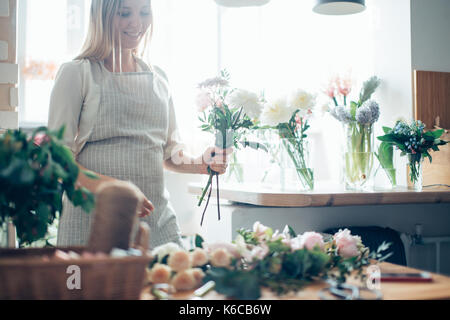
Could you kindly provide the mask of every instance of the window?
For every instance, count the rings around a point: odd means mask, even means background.
[[[153,0],[154,20],[154,36],[151,47],[149,60],[167,72],[173,93],[179,128],[186,141],[196,141],[194,153],[201,152],[209,138],[199,132],[195,103],[196,85],[206,78],[216,75],[220,69],[225,68],[230,72],[234,86],[242,87],[259,92],[263,90],[267,97],[279,95],[299,87],[317,92],[333,73],[342,73],[350,69],[354,78],[360,83],[373,73],[372,39],[373,13],[370,7],[364,13],[348,16],[323,16],[312,13],[310,1],[286,0],[274,0],[261,8],[219,8],[213,0]],[[20,87],[21,102],[20,111],[21,126],[45,124],[47,120],[49,99],[55,73],[62,63],[73,59],[81,48],[87,28],[90,0],[19,0],[19,60],[21,68]],[[321,179],[336,179],[337,165],[331,158],[337,152],[333,130],[338,130],[336,122],[324,117],[309,132],[313,143],[325,144],[321,150],[328,150],[328,154],[319,154],[316,165],[323,167]]]

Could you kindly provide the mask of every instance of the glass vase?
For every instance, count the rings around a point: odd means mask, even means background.
[[[351,122],[344,124],[344,136],[345,140],[343,153],[344,152],[343,162],[344,160],[343,176],[346,190],[365,190],[371,188],[372,176],[372,171],[374,164],[374,149],[373,151],[374,139],[373,124],[361,124],[355,121],[351,121]]]
[[[275,129],[263,129],[258,131],[258,140],[262,142],[267,147],[268,151],[259,153],[260,157],[258,165],[259,168],[264,168],[260,171],[259,178],[260,176],[259,182],[264,188],[271,189],[283,189],[285,185],[285,174],[283,164],[282,149],[279,136]]]
[[[284,149],[285,160],[283,161],[284,167],[286,185],[286,189],[291,189],[303,191],[310,191],[314,189],[314,171],[311,165],[310,143],[305,139],[293,138],[281,138],[281,144]]]
[[[0,248],[18,248],[16,229],[11,219],[7,218],[4,222],[0,222]]]
[[[408,177],[407,180],[407,185],[409,190],[422,191],[423,179],[423,164],[424,158],[421,154],[418,153],[414,154],[407,154],[408,159],[407,172]]]

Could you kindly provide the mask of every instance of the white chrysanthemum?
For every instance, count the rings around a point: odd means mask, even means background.
[[[261,119],[262,124],[272,126],[276,126],[281,123],[287,123],[291,118],[293,114],[293,110],[288,107],[287,100],[284,98],[279,98],[267,103],[266,103],[262,114]]]
[[[225,87],[229,86],[229,81],[221,77],[215,77],[206,80],[202,82],[197,86],[200,88],[221,87]]]
[[[306,91],[301,89],[296,90],[290,94],[288,104],[293,110],[294,111],[298,109],[301,110],[307,110],[311,109],[315,106],[316,102],[316,96],[307,92]]]
[[[258,95],[252,92],[242,89],[238,89],[231,93],[227,98],[227,102],[229,106],[234,107],[243,107],[244,111],[250,118],[255,119],[259,118],[262,112],[263,107],[260,102]]]
[[[178,244],[174,243],[168,243],[163,245],[162,245],[153,249],[152,254],[153,257],[157,257],[158,258],[158,262],[161,262],[164,257],[171,254],[173,252],[179,251],[182,250],[180,246]]]

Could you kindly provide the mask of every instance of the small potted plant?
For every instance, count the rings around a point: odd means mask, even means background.
[[[77,185],[77,178],[80,171],[69,148],[64,145],[62,141],[65,127],[57,131],[50,131],[44,127],[34,130],[30,138],[21,130],[10,130],[0,136],[0,225],[11,222],[16,228],[20,247],[30,244],[45,237],[49,227],[54,221],[58,213],[62,213],[62,197],[64,192],[75,206],[80,206],[88,213],[94,206],[94,195],[85,188]],[[87,172],[82,172],[91,178],[97,178],[94,174]]]

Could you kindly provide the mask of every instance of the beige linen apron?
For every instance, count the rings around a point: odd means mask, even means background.
[[[175,242],[181,245],[180,233],[175,214],[169,200],[168,193],[164,186],[163,165],[164,146],[167,140],[169,121],[168,97],[163,94],[164,90],[155,90],[156,83],[155,79],[158,75],[149,70],[147,66],[141,66],[145,71],[129,73],[112,73],[107,70],[102,62],[98,64],[102,74],[100,103],[95,125],[88,141],[77,157],[77,161],[83,166],[92,171],[126,181],[130,181],[138,186],[155,207],[152,216],[140,219],[147,222],[151,228],[150,247],[152,248],[168,242]],[[89,237],[93,214],[87,214],[79,208],[75,208],[65,197],[63,203],[64,207],[58,230],[57,246],[80,245],[86,245]]]

